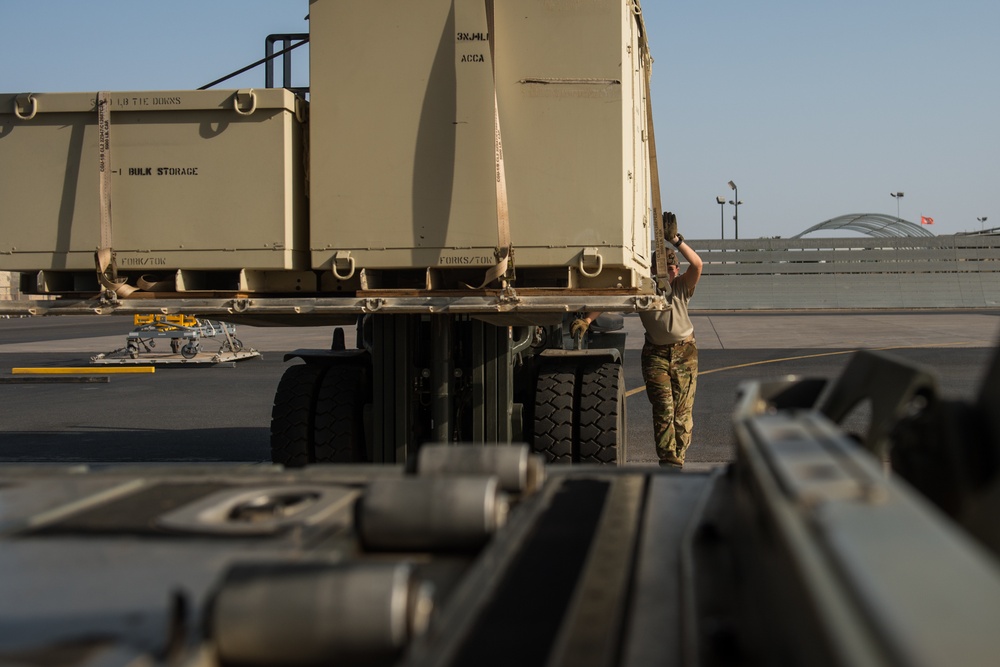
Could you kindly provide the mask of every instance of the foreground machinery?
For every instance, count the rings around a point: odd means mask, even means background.
[[[0,162],[1,269],[21,272],[21,293],[50,295],[56,299],[4,305],[5,312],[185,315],[235,322],[358,327],[359,349],[300,352],[275,393],[274,462],[403,461],[421,442],[528,442],[551,461],[615,463],[626,455],[620,333],[573,342],[564,323],[576,311],[604,311],[606,332],[620,329],[620,314],[663,306],[651,283],[650,237],[660,216],[648,94],[651,59],[638,0],[571,2],[452,0],[353,3],[312,0],[309,35],[284,36],[290,50],[307,39],[310,45],[310,94],[281,89],[0,94],[0,149],[7,158]]]
[[[7,466],[0,473],[0,664],[105,666],[332,665],[617,665],[988,666],[1000,655],[1000,535],[995,518],[1000,507],[1000,356],[993,363],[978,401],[963,404],[938,395],[932,377],[880,355],[859,353],[834,384],[790,378],[742,386],[733,419],[736,460],[710,473],[679,473],[654,467],[548,466],[521,446],[470,447],[425,445],[408,465],[340,465],[224,467],[140,466],[105,467]],[[856,401],[872,401],[872,420],[867,432],[849,437],[830,419]],[[900,474],[886,475],[874,450],[887,451]]]

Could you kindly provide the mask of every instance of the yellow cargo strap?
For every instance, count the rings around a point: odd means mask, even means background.
[[[496,79],[495,48],[494,30],[495,24],[495,0],[485,0],[487,20],[488,39],[490,48],[494,97],[494,130],[495,168],[498,244],[495,254],[497,262],[487,273],[483,284],[478,287],[482,289],[492,282],[499,279],[503,288],[507,288],[507,277],[512,269],[513,251],[510,232],[509,213],[502,142],[499,118]]]
[[[656,150],[651,94],[651,72],[653,59],[650,51],[645,28],[638,3],[633,3],[633,11],[637,17],[639,24],[641,36],[641,54],[645,67],[644,87],[646,112],[646,119],[649,149],[649,165],[654,237],[655,261],[654,271],[657,278],[667,279],[667,267],[665,243],[665,236]]]

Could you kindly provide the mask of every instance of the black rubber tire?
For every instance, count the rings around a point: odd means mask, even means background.
[[[542,455],[547,463],[572,463],[574,459],[573,443],[574,401],[576,390],[576,362],[569,361],[546,362],[539,370],[536,384],[534,408],[532,448],[535,453]]]
[[[370,392],[366,369],[359,366],[331,366],[319,386],[316,402],[314,429],[314,461],[322,462],[350,463],[367,461],[364,431],[363,410]]]
[[[319,387],[327,370],[325,366],[314,364],[300,364],[291,366],[284,372],[276,390],[271,419],[270,432],[270,442],[272,462],[291,467],[300,467],[310,463],[314,455],[313,437],[316,401]]]
[[[189,343],[184,345],[181,349],[181,354],[184,358],[188,359],[192,359],[196,357],[200,349],[200,345],[193,343]]]
[[[581,370],[581,381],[579,385],[579,399],[576,403],[579,452],[579,463],[623,464],[627,456],[626,404],[624,370],[621,364],[613,361],[585,363]]]

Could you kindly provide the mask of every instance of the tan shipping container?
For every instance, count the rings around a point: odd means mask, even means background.
[[[163,272],[179,269],[308,269],[308,229],[303,156],[304,104],[286,90],[111,92],[110,126],[112,246],[120,271]],[[42,270],[50,273],[94,270],[94,250],[102,245],[99,167],[97,93],[0,94],[0,269],[28,272]]]
[[[482,0],[375,0],[363,3],[311,0],[311,38],[311,242],[313,268],[330,270],[336,258],[350,258],[336,270],[422,268],[444,270],[492,265],[498,236],[494,159],[494,80],[485,4]],[[538,277],[538,284],[627,287],[649,271],[648,168],[639,21],[632,0],[505,0],[495,3],[496,90],[509,198],[511,236],[520,287]],[[582,272],[593,274],[603,265],[603,275],[587,283]],[[344,27],[378,25],[376,41],[371,30]]]

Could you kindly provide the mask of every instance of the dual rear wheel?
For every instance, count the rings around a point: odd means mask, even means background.
[[[602,358],[574,358],[545,360],[540,368],[536,385],[533,419],[533,449],[551,463],[573,463],[624,464],[627,458],[626,406],[624,371],[620,362]]]

